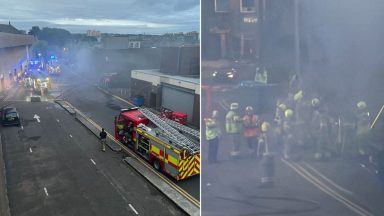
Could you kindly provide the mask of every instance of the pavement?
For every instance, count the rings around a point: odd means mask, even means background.
[[[42,102],[29,102],[30,92],[23,88],[13,87],[9,92],[5,100],[0,105],[13,105],[19,110],[22,120],[22,127],[2,127],[1,131],[3,143],[3,155],[5,163],[9,204],[11,215],[140,215],[186,215],[180,209],[133,169],[126,165],[122,160],[126,155],[108,150],[107,152],[101,152],[98,139],[87,129],[71,115],[60,106],[53,101],[53,95],[42,96]]]
[[[95,88],[98,81],[98,77],[95,78],[92,74],[82,71],[73,71],[68,70],[65,74],[65,70],[59,78],[56,92],[59,92],[57,99],[62,99],[67,101],[78,109],[94,122],[104,128],[109,134],[114,134],[114,117],[117,116],[122,108],[129,108],[131,105],[103,93]],[[200,176],[194,176],[190,178],[182,181],[171,180],[196,199],[200,200]]]
[[[233,147],[228,136],[224,133],[220,140],[218,157],[219,163],[209,164],[207,160],[208,147],[206,141],[202,142],[202,193],[201,199],[203,216],[248,215],[292,215],[319,216],[336,215],[341,216],[364,215],[384,215],[384,207],[381,203],[384,199],[384,191],[379,182],[375,171],[355,160],[337,158],[333,158],[328,161],[316,161],[307,155],[300,160],[288,161],[282,159],[280,146],[270,146],[275,156],[275,167],[274,186],[270,188],[261,187],[261,179],[265,171],[262,160],[257,158],[248,156],[248,149],[246,143],[241,139],[241,156],[235,160],[229,156]]]

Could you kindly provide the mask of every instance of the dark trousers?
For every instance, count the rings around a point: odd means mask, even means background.
[[[209,140],[208,141],[209,150],[208,153],[208,162],[210,163],[217,162],[217,158],[218,148],[219,140],[217,136],[216,138]]]

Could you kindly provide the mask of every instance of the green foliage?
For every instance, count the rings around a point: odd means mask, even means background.
[[[38,40],[42,40],[47,42],[49,46],[57,46],[62,47],[73,38],[70,32],[64,29],[43,27],[45,28],[41,29],[37,26],[34,26],[29,32],[28,34],[36,36]]]

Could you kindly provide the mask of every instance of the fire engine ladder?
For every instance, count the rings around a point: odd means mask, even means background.
[[[158,127],[164,131],[164,133],[168,135],[175,144],[181,147],[186,149],[192,154],[197,153],[200,151],[200,147],[196,144],[180,133],[166,122],[160,117],[149,110],[145,108],[139,108],[139,111],[151,121]]]
[[[163,120],[171,126],[177,130],[183,133],[188,134],[199,140],[200,140],[200,133],[199,131],[188,127],[184,125],[170,119],[166,118],[162,118],[162,120]]]

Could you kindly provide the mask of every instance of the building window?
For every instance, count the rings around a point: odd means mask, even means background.
[[[229,10],[229,1],[231,0],[215,0],[215,12],[228,12]]]
[[[252,13],[256,12],[256,7],[255,0],[240,0],[240,11],[243,13]]]

